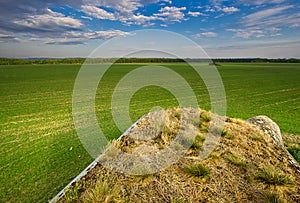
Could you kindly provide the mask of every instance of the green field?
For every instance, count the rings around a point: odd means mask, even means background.
[[[44,202],[50,199],[93,160],[81,145],[73,124],[72,115],[72,95],[73,87],[80,65],[27,65],[25,66],[0,66],[0,127],[1,138],[0,145],[1,152],[0,159],[0,202]],[[218,67],[225,87],[227,99],[227,116],[245,119],[263,114],[268,116],[278,123],[284,133],[300,134],[300,64],[273,64],[269,63],[259,64],[254,63],[250,64],[226,63]],[[116,128],[112,120],[110,106],[111,95],[116,84],[125,74],[140,66],[139,64],[117,64],[107,72],[100,84],[102,88],[98,89],[96,100],[96,110],[99,122],[107,135],[109,139],[116,138],[122,134]],[[131,101],[131,117],[136,120],[154,106],[170,107],[178,105],[175,99],[167,90],[155,87],[148,87],[136,92]],[[184,64],[164,64],[181,74],[189,82],[197,96],[200,107],[209,110],[210,106],[209,96],[204,84],[194,71]]]

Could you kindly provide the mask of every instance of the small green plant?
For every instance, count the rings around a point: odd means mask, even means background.
[[[289,147],[288,149],[289,153],[293,156],[298,163],[300,163],[300,147]]]
[[[205,140],[206,139],[204,135],[203,137],[203,135],[199,133],[199,135],[198,133],[195,137],[195,139],[191,146],[192,149],[201,149],[201,148],[203,145],[203,143]]]
[[[215,159],[220,159],[220,154],[216,153],[217,152],[212,152],[209,156],[210,158]]]
[[[176,112],[174,116],[178,119],[182,118],[181,117],[181,114],[178,112]]]
[[[184,170],[194,176],[202,178],[206,177],[210,175],[210,170],[201,164],[195,164],[197,165],[187,166],[185,167]]]
[[[167,127],[165,127],[162,132],[164,134],[168,135],[172,135],[173,133],[173,131]]]
[[[228,134],[226,130],[224,128],[221,133],[221,136],[224,137]]]
[[[205,122],[209,122],[213,119],[212,118],[207,112],[202,112],[200,116],[203,121]]]
[[[191,118],[190,121],[193,125],[200,128],[201,127],[201,123],[200,119]]]
[[[208,132],[209,130],[210,129],[206,126],[201,126],[201,130],[205,132]]]
[[[232,140],[236,137],[234,135],[229,133],[224,129],[220,129],[217,131],[215,131],[219,134],[221,134],[221,137],[225,137]]]
[[[172,200],[171,203],[189,203],[189,201],[185,200],[177,199],[179,200]]]
[[[85,180],[83,178],[82,182],[77,182],[65,192],[65,196],[64,196],[67,202],[72,202],[78,199],[78,195],[80,190],[84,188],[85,184]]]
[[[228,155],[227,154],[227,158],[229,162],[237,166],[239,166],[243,168],[246,168],[247,166],[247,165],[246,161],[242,158],[236,155],[232,154]]]
[[[261,170],[256,173],[257,177],[258,178],[262,181],[268,184],[274,185],[287,186],[293,184],[292,176],[285,174],[272,166],[264,166],[262,170]]]
[[[269,203],[283,203],[283,199],[282,201],[279,196],[276,192],[268,192],[266,195],[266,201]]]
[[[251,134],[251,136],[250,137],[254,140],[258,141],[262,141],[263,139],[264,138],[260,135],[255,134]]]
[[[83,196],[83,202],[97,202],[102,203],[119,202],[123,202],[125,201],[120,198],[121,191],[119,187],[118,184],[115,184],[115,180],[111,180],[108,182],[104,177],[100,177],[97,181],[95,187],[86,191],[84,195]],[[126,192],[130,193],[129,189],[128,192],[126,189]]]
[[[229,135],[226,130],[217,126],[213,126],[211,129],[211,131],[212,133],[217,135],[221,135],[222,137],[229,136]]]

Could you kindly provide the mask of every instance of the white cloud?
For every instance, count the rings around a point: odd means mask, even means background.
[[[197,17],[202,14],[199,12],[193,12],[189,11],[188,14],[189,15],[195,17]]]
[[[251,4],[257,5],[270,4],[278,4],[283,2],[286,0],[238,0],[239,3],[250,5]]]
[[[294,6],[280,6],[282,7],[272,8],[271,8],[256,12],[246,16],[244,18],[245,21],[250,23],[254,21],[258,21],[265,18],[276,15],[282,12],[283,11],[293,7]]]
[[[222,13],[218,15],[213,18],[217,19],[222,17],[226,14]]]
[[[87,5],[88,5],[100,7],[111,8],[119,12],[124,13],[134,13],[132,12],[138,10],[138,8],[143,6],[143,5],[140,1],[132,0],[84,0],[86,6]]]
[[[300,27],[300,24],[296,23],[295,23],[291,25],[290,24],[290,28],[293,28]]]
[[[216,10],[210,6],[206,5],[208,6],[205,6],[205,12],[213,12],[211,13],[216,12]]]
[[[81,7],[83,12],[90,16],[94,17],[98,19],[105,19],[112,20],[116,20],[115,15],[112,13],[110,13],[106,11],[103,9],[93,6],[92,6],[85,5]]]
[[[163,0],[163,1],[168,3],[171,4],[173,3],[172,0]]]
[[[234,7],[225,7],[220,9],[222,10],[222,11],[226,13],[232,13],[240,11],[238,8]]]
[[[1,34],[0,32],[0,42],[3,43],[22,43],[26,42],[26,41],[19,38],[13,35],[5,34]]]
[[[218,46],[208,47],[205,49],[210,56],[211,57],[218,57],[220,58],[225,57],[234,58],[232,57],[255,58],[259,57],[266,58],[299,58],[300,43],[299,39],[270,40],[260,39],[253,40],[249,40],[245,41],[245,40],[238,42],[234,42],[231,44],[223,44]]]
[[[218,36],[218,34],[214,32],[204,32],[200,33],[196,34],[195,33],[194,38],[199,39],[203,37],[213,38]]]
[[[133,15],[126,19],[125,17],[124,20],[125,21],[132,21],[139,25],[140,25],[148,21],[157,20],[161,19],[160,18],[156,16],[145,16],[140,14],[138,15]]]
[[[284,7],[280,7],[272,9],[268,9],[251,14],[245,17],[244,18],[242,22],[245,26],[250,27],[258,27],[260,28],[269,27],[290,26],[294,24],[300,24],[300,13],[296,12],[291,12],[282,14],[282,12],[287,10],[288,9],[293,7],[291,6],[282,6]],[[265,13],[263,12],[266,11]]]
[[[27,28],[34,29],[43,32],[48,32],[46,31],[52,32],[57,30],[68,29],[80,29],[83,25],[79,20],[69,17],[67,17],[60,13],[54,12],[48,9],[48,11],[46,14],[36,15],[31,15],[24,19],[18,20],[13,21],[14,24]]]
[[[273,27],[269,29],[269,30],[273,32],[277,32],[281,30],[281,28]]]
[[[200,12],[194,12],[190,11],[189,10],[188,15],[195,17],[202,16],[209,16],[206,14],[204,14]]]
[[[206,6],[206,12],[210,12],[221,11],[227,13],[232,13],[240,11],[241,10],[233,6],[223,6],[222,4],[228,0],[210,0],[210,1],[212,5],[212,7],[210,6]]]
[[[283,34],[279,33],[281,30],[281,28],[273,27],[270,28],[266,30],[270,31],[269,32],[271,37],[281,36]]]
[[[149,28],[155,26],[155,23],[147,23],[149,24],[144,24],[143,27],[145,28]]]
[[[130,33],[119,30],[109,30],[105,31],[97,31],[89,33],[85,33],[84,36],[89,39],[109,39],[114,37],[125,36],[130,35],[128,34]]]
[[[93,18],[86,16],[81,16],[82,19],[93,20]]]
[[[173,21],[180,22],[185,19],[185,15],[182,11],[186,10],[186,7],[180,7],[182,8],[175,7],[171,7],[167,6],[165,7],[160,9],[158,14],[154,14],[154,16],[163,17],[163,19],[161,20],[168,21]]]
[[[73,32],[73,31],[65,33],[65,38],[79,38],[83,40],[84,39],[109,39],[115,37],[131,35],[130,34],[129,32],[125,32],[120,30],[108,30],[104,31],[84,32]]]
[[[235,32],[234,37],[247,39],[254,38],[259,38],[267,36],[274,37],[279,36],[281,35],[280,30],[281,32],[281,28],[273,27],[267,27],[263,29],[254,28],[238,29],[227,29],[227,31],[231,32]]]
[[[167,6],[160,9],[159,12],[150,16],[146,16],[142,14],[138,13],[136,15],[133,11],[131,12],[123,12],[117,11],[114,13],[110,13],[105,10],[101,8],[96,7],[94,6],[86,5],[81,7],[83,12],[84,12],[88,15],[96,18],[104,20],[104,19],[111,20],[117,20],[122,22],[126,25],[130,25],[135,24],[139,25],[148,26],[150,25],[153,26],[153,22],[150,21],[152,21],[161,20],[159,21],[172,22],[180,22],[185,19],[185,15],[182,11],[186,10],[186,7],[176,8],[178,7],[171,7]]]
[[[44,44],[49,45],[79,45],[86,44],[85,42],[80,40],[66,39],[50,39],[46,41],[45,40]]]
[[[115,37],[127,36],[131,34],[131,33],[126,32],[119,30],[105,30],[107,31],[103,31],[83,32],[78,32],[70,31],[63,34],[63,36],[55,39],[49,38],[44,42],[44,44],[51,45],[79,45],[86,44],[88,40],[92,40],[101,39],[101,40],[105,39],[109,39]]]
[[[251,37],[260,38],[260,37],[264,37],[265,35],[265,31],[258,29],[249,30],[245,29],[227,29],[227,31],[233,32],[235,33],[234,37],[235,37],[241,38],[248,39]]]

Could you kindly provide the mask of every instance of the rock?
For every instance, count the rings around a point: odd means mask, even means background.
[[[259,127],[274,140],[275,143],[280,146],[283,146],[283,141],[280,130],[279,126],[272,120],[268,117],[263,115],[259,116],[257,116],[253,118],[246,120],[246,122],[253,124]]]
[[[279,126],[272,120],[268,117],[263,115],[261,116],[259,116],[246,120],[246,122],[253,124],[259,127],[268,135],[272,138],[275,143],[285,154],[290,164],[295,167],[296,171],[300,174],[300,165],[294,158],[287,150],[284,146],[283,140],[281,134]]]

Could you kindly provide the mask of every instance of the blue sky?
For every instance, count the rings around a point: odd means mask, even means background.
[[[160,29],[175,32],[193,40],[204,48],[210,57],[239,57],[300,58],[300,2],[296,0],[206,0],[202,1],[168,0],[80,0],[76,1],[68,0],[30,0],[0,0],[0,57],[87,57],[91,51],[105,41],[114,37],[127,36],[136,30],[149,29]]]

